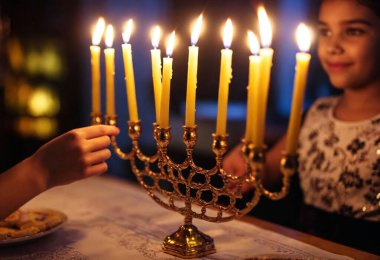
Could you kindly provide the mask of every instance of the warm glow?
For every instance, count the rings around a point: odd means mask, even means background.
[[[233,33],[233,29],[231,19],[228,18],[225,25],[223,33],[223,43],[225,48],[230,48],[231,46]]]
[[[203,18],[202,13],[198,18],[193,27],[191,35],[191,43],[192,45],[196,45],[198,41],[202,26],[202,20]]]
[[[31,115],[36,116],[52,116],[56,115],[59,111],[60,106],[58,97],[57,97],[56,93],[55,93],[47,88],[38,87],[35,90],[28,101],[28,109]]]
[[[257,37],[252,31],[248,31],[248,41],[250,50],[253,55],[258,55],[260,50],[260,46],[259,41]]]
[[[124,43],[128,43],[130,41],[130,37],[132,32],[133,26],[133,20],[131,19],[129,19],[125,25],[124,32],[122,34],[123,39]]]
[[[105,39],[105,43],[108,48],[111,48],[113,44],[114,34],[113,26],[112,25],[108,25],[106,31]]]
[[[160,39],[161,33],[160,27],[158,25],[153,29],[152,38],[152,45],[155,49],[158,48]]]
[[[173,31],[168,38],[166,44],[166,52],[167,56],[171,56],[173,53],[175,38],[175,31]]]
[[[311,42],[311,32],[310,30],[305,24],[301,23],[297,28],[296,35],[297,43],[299,47],[299,49],[303,52],[308,52],[310,48]]]
[[[272,39],[272,29],[271,24],[265,9],[262,5],[258,9],[258,15],[260,34],[261,42],[264,48],[265,47],[270,47]]]
[[[105,22],[104,18],[100,17],[98,20],[93,33],[92,42],[93,45],[99,45],[105,28]]]

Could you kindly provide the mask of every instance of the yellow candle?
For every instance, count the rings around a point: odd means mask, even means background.
[[[113,41],[113,29],[112,25],[108,25],[106,31],[106,46],[109,47],[104,50],[105,57],[106,77],[106,112],[108,116],[111,116],[115,115],[115,104],[114,83],[114,76],[115,72],[114,57],[115,51],[113,47],[112,49]]]
[[[260,56],[262,57],[261,76],[261,81],[262,91],[261,100],[260,117],[258,123],[258,141],[257,145],[261,147],[264,143],[265,124],[267,103],[270,83],[271,67],[272,67],[273,53],[274,53],[273,49],[269,47],[271,45],[272,37],[272,28],[267,14],[264,7],[260,6],[258,10],[258,14],[260,34],[261,40],[263,47],[260,51]]]
[[[232,60],[232,50],[228,49],[231,45],[232,39],[232,23],[230,19],[228,19],[224,28],[223,39],[225,49],[221,50],[221,58],[220,77],[219,82],[218,105],[217,121],[216,130],[216,135],[225,135],[226,133],[227,111],[228,99],[229,85],[232,78],[232,66],[231,68]]]
[[[160,37],[160,29],[157,25],[153,31],[152,42],[153,48],[151,51],[152,73],[154,92],[155,104],[156,118],[156,122],[158,122],[159,121],[161,93],[162,86],[161,77],[162,79],[161,70],[161,52],[158,48]]]
[[[257,38],[253,32],[248,32],[249,45],[251,50],[252,55],[249,58],[249,79],[247,99],[247,109],[246,126],[246,130],[245,137],[246,141],[251,142],[256,146],[259,142],[258,123],[260,115],[260,89],[260,73],[261,73],[260,69],[262,58],[258,55],[259,51],[259,42]]]
[[[292,104],[291,113],[289,121],[286,143],[286,152],[291,155],[295,155],[297,150],[297,143],[301,123],[302,109],[305,90],[306,85],[307,75],[309,64],[311,57],[310,53],[305,53],[309,50],[311,42],[311,35],[309,30],[304,24],[300,24],[297,29],[297,40],[299,47],[301,51],[296,54],[296,64],[294,82],[294,86]]]
[[[185,125],[191,127],[195,125],[195,111],[196,95],[197,79],[198,57],[198,48],[199,47],[195,46],[198,40],[201,28],[202,22],[202,15],[200,15],[196,22],[191,35],[191,40],[192,46],[189,47],[188,67],[187,82],[186,110]]]
[[[161,100],[160,115],[159,126],[163,128],[167,128],[170,126],[169,121],[170,94],[170,88],[172,76],[172,67],[173,59],[170,57],[172,54],[174,46],[175,32],[173,31],[169,38],[167,42],[167,50],[166,48],[167,55],[168,56],[163,59],[163,74],[162,87]]]
[[[90,47],[91,58],[92,78],[92,114],[101,114],[101,95],[100,90],[101,92],[100,85],[100,48],[99,46],[103,32],[105,28],[105,22],[103,18],[99,18],[94,31],[92,39],[92,44]]]
[[[130,37],[132,29],[132,20],[130,19],[127,23],[125,30],[122,35],[125,43],[122,46],[123,57],[125,74],[126,85],[126,89],[128,102],[130,121],[135,122],[139,121],[137,107],[135,88],[135,83],[133,67],[131,44],[128,44]]]

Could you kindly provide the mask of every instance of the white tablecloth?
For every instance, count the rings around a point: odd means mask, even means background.
[[[60,210],[68,215],[68,222],[55,232],[44,237],[20,244],[5,246],[0,246],[0,259],[149,259],[179,259],[161,252],[161,245],[164,237],[176,231],[183,222],[183,217],[175,212],[164,209],[153,201],[146,193],[144,189],[122,180],[104,177],[94,177],[65,186],[54,188],[38,196],[25,205],[24,208],[50,208]],[[213,237],[217,252],[204,258],[205,259],[289,259],[350,259],[349,257],[334,254],[304,243],[241,221],[233,221],[226,223],[211,223],[194,219],[194,224],[203,232]]]

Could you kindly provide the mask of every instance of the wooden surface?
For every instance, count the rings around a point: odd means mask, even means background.
[[[363,251],[340,244],[327,240],[305,233],[295,230],[273,223],[256,218],[252,217],[244,216],[240,220],[244,222],[253,224],[265,229],[273,231],[292,238],[318,247],[327,251],[332,252],[338,254],[345,255],[355,258],[353,259],[374,260],[380,260],[380,256],[374,255],[367,252]]]

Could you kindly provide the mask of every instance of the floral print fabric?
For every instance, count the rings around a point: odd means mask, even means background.
[[[304,194],[305,203],[329,212],[333,212],[347,216],[380,222],[380,114],[370,119],[358,122],[346,122],[335,119],[332,112],[340,97],[321,98],[314,103],[307,113],[299,138],[299,144],[300,163],[299,170],[301,186]]]

